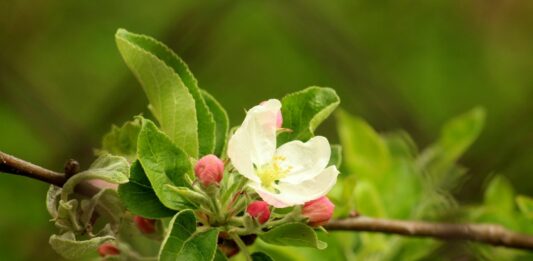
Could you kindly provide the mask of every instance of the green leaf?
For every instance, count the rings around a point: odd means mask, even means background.
[[[131,162],[136,159],[136,155],[138,135],[140,131],[141,127],[141,122],[139,118],[135,118],[134,120],[124,123],[121,127],[113,126],[110,132],[105,135],[102,142],[102,151],[107,152],[110,154],[115,155],[122,156],[126,158]]]
[[[337,144],[333,144],[335,145],[331,145],[331,153],[330,160],[328,164],[328,166],[334,165],[338,168],[340,168],[342,161],[342,146]]]
[[[485,191],[484,198],[484,203],[489,206],[502,212],[512,212],[514,209],[515,194],[512,186],[510,182],[503,176],[495,176],[490,182]]]
[[[217,251],[218,230],[213,228],[202,231],[196,231],[196,219],[193,212],[190,210],[184,210],[175,215],[170,223],[169,232],[163,241],[159,256],[159,260],[163,261],[172,260],[189,260],[194,261],[211,260],[215,259]]]
[[[438,143],[446,152],[446,158],[450,161],[456,161],[478,137],[484,125],[485,119],[485,109],[478,107],[449,121],[443,127]]]
[[[171,50],[165,45],[150,37],[131,33],[123,29],[119,29],[116,34],[117,45],[125,61],[141,83],[147,95],[153,110],[163,129],[177,145],[184,149],[188,154],[194,157],[198,157],[198,148],[200,155],[211,154],[215,147],[215,123],[213,116],[209,110],[199,89],[196,80],[185,63]]]
[[[49,213],[52,217],[52,218],[56,218],[58,214],[57,211],[58,204],[60,199],[61,192],[61,188],[51,184],[47,192],[46,201],[46,206]]]
[[[523,195],[520,195],[516,197],[516,202],[520,210],[529,220],[533,220],[533,198],[528,197]]]
[[[124,210],[122,203],[116,191],[112,189],[102,189],[90,199],[84,200],[81,201],[81,213],[79,217],[80,222],[82,223],[84,227],[88,227],[93,221],[92,219],[95,211],[97,211],[98,215],[106,219],[109,224],[117,225],[121,220]]]
[[[158,130],[154,123],[148,120],[143,119],[142,129],[139,135],[138,146],[137,152],[139,160],[155,193],[162,203],[168,208],[178,210],[190,207],[188,203],[182,199],[178,198],[173,194],[164,189],[164,186],[168,184],[180,187],[189,187],[192,177],[192,166],[186,153],[176,146],[170,140],[165,134]]]
[[[315,232],[312,228],[305,224],[301,223],[286,223],[266,232],[259,235],[262,240],[267,243],[277,245],[290,246],[313,247],[311,248],[323,249],[327,247],[326,243],[319,240]]]
[[[217,251],[218,230],[215,228],[211,228],[205,231],[197,232],[190,237],[183,245],[182,249],[178,254],[175,260],[181,260],[202,261],[206,260],[209,261],[214,259]]]
[[[229,126],[229,119],[227,113],[220,103],[210,94],[204,90],[202,90],[202,95],[209,109],[213,115],[216,125],[215,131],[216,135],[216,143],[215,147],[214,154],[221,157],[225,149],[227,136],[228,136]]]
[[[130,171],[130,178],[128,183],[119,185],[118,192],[120,197],[128,210],[134,214],[148,218],[156,219],[158,218],[169,217],[175,214],[176,211],[170,209],[164,206],[160,201],[150,183],[139,161],[135,161],[132,165]]]
[[[85,180],[94,179],[99,179],[116,184],[128,183],[129,163],[124,157],[110,155],[106,154],[101,156],[92,164],[88,170],[78,173],[70,178],[68,180],[64,185],[62,191],[61,198],[63,201],[67,201],[68,195],[72,193],[76,185]]]
[[[172,260],[176,260],[178,255],[182,248],[185,242],[195,233],[196,229],[196,219],[194,214],[192,210],[183,210],[176,214],[169,223],[168,232],[162,244],[159,255],[159,261]]]
[[[97,250],[100,245],[106,242],[115,239],[111,236],[96,237],[88,240],[77,241],[73,233],[72,232],[68,232],[59,236],[57,235],[52,235],[49,240],[51,247],[59,254],[63,257],[70,260],[81,260],[89,258],[97,258],[98,254]]]
[[[354,195],[356,208],[358,212],[363,214],[363,215],[375,217],[387,217],[384,205],[379,193],[373,184],[369,182],[365,181],[361,181],[356,184]]]
[[[461,171],[453,171],[452,168],[456,168],[455,163],[459,158],[478,137],[483,127],[485,119],[485,112],[483,108],[477,107],[466,113],[452,119],[445,124],[441,132],[441,135],[436,143],[424,150],[417,162],[418,167],[426,170],[434,181],[432,182],[440,187],[450,187],[460,176]]]
[[[273,261],[273,259],[269,256],[263,252],[254,252],[251,256],[253,261]]]
[[[305,141],[314,136],[314,131],[335,109],[340,103],[340,99],[334,90],[330,88],[318,87],[309,87],[301,91],[287,95],[282,100],[283,127],[293,130],[290,132],[281,133],[278,137],[278,144],[282,144],[295,139]]]
[[[376,131],[366,122],[361,118],[352,116],[342,110],[336,113],[339,135],[343,149],[345,166],[348,168],[349,172],[355,174],[359,180],[369,180],[378,185],[383,181],[385,172],[390,168],[390,155],[386,144]]]
[[[217,249],[215,256],[213,260],[214,261],[226,261],[229,259],[219,250],[221,249]]]

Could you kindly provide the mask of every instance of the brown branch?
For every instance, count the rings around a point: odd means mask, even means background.
[[[517,233],[506,229],[501,226],[492,224],[459,224],[437,223],[418,221],[407,221],[382,219],[359,216],[345,219],[334,220],[324,226],[327,230],[334,231],[361,231],[400,235],[416,237],[427,237],[444,240],[468,240],[498,246],[502,246],[512,248],[533,250],[533,236]],[[49,170],[9,155],[0,151],[0,172],[4,172],[12,174],[24,176],[43,181],[58,186],[62,186],[70,176],[71,176],[80,170],[77,161],[69,160],[65,166],[65,174]],[[76,192],[83,195],[94,195],[100,189],[87,182],[82,182],[76,188]]]
[[[47,183],[52,184],[57,186],[61,186],[65,183],[67,179],[65,174],[49,170],[31,163],[25,161],[0,151],[0,172],[4,172],[6,173],[29,177],[35,179],[43,181]]]
[[[75,174],[79,171],[79,165],[77,161],[70,159],[65,165],[65,173],[61,173],[50,170],[20,159],[0,151],[0,172],[28,177],[34,179],[36,179],[60,187],[62,187],[69,177]],[[100,189],[87,182],[82,182],[76,186],[75,191],[76,192],[83,195],[91,196],[97,193]]]
[[[418,221],[408,221],[381,219],[359,216],[357,217],[335,220],[324,226],[327,230],[334,231],[357,231],[376,232],[388,234],[393,234],[416,237],[429,237],[444,240],[464,240],[473,241],[498,246],[512,248],[533,250],[533,236],[514,232],[506,229],[502,226],[491,224],[461,224],[437,223]]]

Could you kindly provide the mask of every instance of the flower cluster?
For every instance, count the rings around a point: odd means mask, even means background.
[[[208,227],[218,227],[222,230],[219,235],[219,247],[228,257],[236,253],[235,240],[255,240],[256,236],[287,223],[301,222],[313,227],[318,227],[327,223],[333,215],[334,205],[326,196],[336,182],[339,172],[334,165],[328,167],[332,150],[326,137],[316,136],[305,142],[297,140],[278,145],[277,136],[282,130],[283,120],[280,101],[272,99],[263,102],[249,110],[242,125],[235,131],[228,141],[227,156],[224,160],[213,154],[203,156],[194,163],[195,180],[190,187],[173,187],[175,194],[191,205],[199,224]],[[140,233],[157,238],[158,221],[134,215],[132,221]],[[104,257],[119,255],[122,250],[112,243],[103,243],[98,250],[100,255]]]
[[[334,206],[325,195],[329,192],[335,183],[339,173],[335,166],[327,166],[330,159],[331,150],[328,139],[317,135],[306,142],[298,141],[292,141],[277,147],[277,134],[282,126],[283,120],[280,101],[272,99],[263,102],[249,110],[244,121],[229,140],[227,153],[230,160],[228,165],[239,174],[228,172],[234,175],[240,174],[244,179],[242,183],[243,187],[236,190],[232,200],[225,211],[229,211],[238,214],[242,209],[236,206],[238,202],[247,202],[245,212],[260,224],[265,225],[271,218],[271,213],[274,208],[284,208],[293,207],[298,213],[291,215],[292,221],[305,220],[312,226],[319,226],[327,223],[333,214]],[[194,168],[197,179],[203,189],[208,192],[219,187],[224,175],[225,165],[223,161],[214,155],[207,155],[198,160]],[[251,188],[252,193],[247,193],[247,188]]]

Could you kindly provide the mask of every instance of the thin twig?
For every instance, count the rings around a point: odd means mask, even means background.
[[[337,230],[348,231],[357,231],[376,232],[388,234],[395,234],[416,237],[429,237],[444,240],[466,240],[484,243],[496,246],[500,246],[512,248],[533,250],[533,236],[514,232],[506,229],[502,226],[491,224],[461,224],[439,223],[416,221],[408,221],[381,219],[360,216],[358,217],[334,220],[323,227],[328,230],[333,231]]]
[[[55,185],[61,187],[65,183],[67,179],[65,174],[46,169],[42,167],[36,165],[20,159],[0,151],[0,172],[3,172],[17,175],[24,176],[43,181],[47,183]]]
[[[492,224],[461,224],[439,223],[416,221],[406,221],[382,219],[359,216],[345,219],[334,220],[323,227],[331,231],[361,231],[400,235],[416,237],[427,237],[444,240],[468,240],[498,246],[502,246],[510,248],[524,249],[533,250],[533,236],[514,232],[506,229],[501,226]],[[65,174],[49,170],[17,158],[0,151],[0,172],[24,176],[43,181],[58,186],[62,186],[68,178]],[[83,195],[94,195],[100,189],[87,182],[82,182],[76,188],[76,192]],[[67,172],[77,172],[77,165],[70,160],[66,167]]]
[[[50,170],[36,165],[0,151],[0,172],[28,177],[34,179],[35,179],[60,187],[62,187],[69,177],[75,174],[79,171],[79,164],[73,160],[69,160],[65,166],[65,170],[68,175]],[[75,192],[82,195],[91,196],[97,193],[101,189],[87,182],[82,182],[75,187]]]

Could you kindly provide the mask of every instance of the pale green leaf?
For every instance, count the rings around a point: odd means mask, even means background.
[[[160,57],[151,48],[155,49],[160,48],[159,44],[150,38],[130,33],[120,28],[116,33],[115,37],[119,50],[126,63],[141,84],[146,94],[151,105],[151,109],[164,131],[176,145],[183,149],[186,153],[193,157],[199,156],[199,124],[197,116],[197,108],[194,96],[181,78],[186,75],[181,75]],[[214,145],[214,125],[213,123],[212,134],[212,148]],[[198,108],[205,106],[200,97]],[[171,52],[166,54],[172,56]],[[212,120],[212,117],[205,117]]]
[[[326,243],[319,240],[315,232],[312,228],[305,224],[301,223],[287,223],[276,227],[266,232],[259,235],[262,240],[267,243],[276,245],[291,246],[310,247],[319,249],[323,249],[327,247]]]
[[[355,174],[358,180],[369,180],[377,184],[383,181],[385,172],[390,168],[390,155],[386,144],[376,131],[367,123],[361,118],[352,116],[343,111],[338,111],[336,114],[339,135],[343,149],[344,159],[345,165],[351,174]]]
[[[193,176],[192,171],[192,167],[187,154],[175,145],[172,142],[164,133],[158,130],[154,123],[144,118],[138,142],[138,158],[155,193],[160,200],[166,207],[176,210],[184,209],[191,206],[186,202],[164,189],[164,186],[168,184],[180,187],[188,187]]]
[[[140,131],[141,127],[141,122],[139,118],[135,118],[134,120],[124,123],[121,127],[113,126],[110,132],[105,135],[102,142],[102,151],[107,152],[110,154],[115,155],[122,156],[126,158],[131,162],[136,159],[136,155],[138,135]]]
[[[282,105],[283,127],[292,131],[281,133],[278,137],[278,143],[282,144],[294,139],[306,141],[314,136],[314,131],[337,107],[340,103],[340,99],[334,90],[330,88],[318,87],[309,87],[301,91],[290,94],[286,96],[282,99]]]
[[[529,220],[533,220],[533,198],[528,197],[526,196],[520,195],[516,197],[516,202],[520,210]]]
[[[51,247],[59,254],[64,258],[71,260],[82,260],[90,258],[97,258],[98,254],[97,250],[100,245],[108,241],[114,240],[114,237],[110,236],[97,237],[87,240],[77,241],[73,233],[72,232],[68,232],[59,236],[57,235],[52,235],[49,240]]]
[[[361,181],[356,184],[355,191],[354,195],[356,208],[358,212],[364,215],[374,217],[387,217],[384,204],[378,191],[372,183],[365,181]]]
[[[484,203],[489,206],[501,212],[512,212],[514,208],[515,194],[512,186],[508,179],[503,176],[495,176],[490,182],[485,191],[484,198]]]
[[[123,214],[124,209],[121,201],[118,195],[116,190],[110,189],[101,190],[91,198],[81,201],[81,213],[79,217],[80,222],[86,227],[92,222],[93,215],[97,212],[99,217],[102,217],[106,219],[108,223],[115,225],[119,223],[121,218]]]
[[[448,189],[454,185],[461,175],[461,171],[458,171],[455,163],[459,158],[478,137],[483,127],[485,119],[485,113],[484,109],[479,107],[473,109],[468,112],[454,118],[447,122],[442,129],[439,139],[436,143],[424,150],[417,161],[419,168],[425,170],[435,186]]]
[[[68,197],[73,191],[76,185],[83,181],[93,179],[99,179],[115,184],[122,184],[128,182],[129,170],[129,162],[123,157],[106,154],[101,156],[92,164],[88,170],[76,174],[68,179],[66,183],[63,186],[61,197],[62,200],[66,201]]]
[[[168,208],[163,205],[158,198],[139,161],[136,161],[131,165],[129,182],[119,186],[118,190],[120,197],[128,210],[134,214],[148,218],[158,219],[157,218],[169,217],[175,214],[176,211]]]
[[[58,213],[57,214],[57,209],[60,198],[61,192],[61,188],[54,185],[50,185],[49,190],[48,188],[46,199],[46,203],[47,209],[52,218],[56,218]]]

